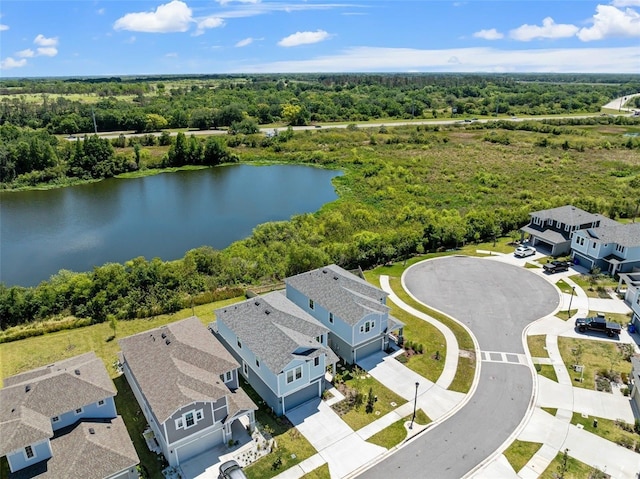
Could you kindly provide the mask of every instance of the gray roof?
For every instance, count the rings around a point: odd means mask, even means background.
[[[352,326],[359,322],[365,315],[375,312],[382,314],[388,313],[389,307],[383,304],[383,300],[388,296],[385,292],[353,274],[336,265],[331,265],[297,275],[286,279],[286,283]]]
[[[404,323],[398,319],[390,315],[389,314],[388,321],[386,331],[387,332],[391,332],[399,329],[405,326],[405,323]]]
[[[4,379],[5,387],[0,390],[0,456],[38,441],[52,437],[51,418],[112,396],[116,396],[116,390],[102,361],[92,351],[66,360]]]
[[[165,421],[178,409],[197,401],[212,401],[228,396],[231,400],[230,391],[220,378],[221,374],[239,368],[238,363],[233,357],[200,321],[196,316],[119,340],[123,356],[146,398],[153,413],[161,423]]]
[[[82,421],[72,426],[59,430],[51,441],[52,457],[9,475],[10,479],[45,478],[57,479],[64,478],[102,479],[136,466],[139,462],[139,458],[131,441],[122,418],[119,416],[113,419],[96,421]]]
[[[548,219],[556,220],[572,226],[577,226],[598,221],[600,221],[602,225],[616,222],[606,217],[599,214],[593,214],[571,205],[567,205],[559,207],[545,210],[537,211],[529,214],[545,220]]]
[[[615,222],[616,224],[590,229],[587,232],[590,237],[595,238],[604,243],[612,243],[627,247],[635,247],[640,246],[640,223],[633,223],[623,224]]]
[[[541,229],[535,225],[530,224],[521,228],[521,230],[543,240],[544,241],[553,245],[556,245],[570,241],[569,232],[559,232],[553,229]]]
[[[226,325],[241,341],[242,345],[250,350],[275,374],[279,374],[296,357],[306,359],[315,357],[321,354],[327,354],[329,349],[317,342],[315,338],[330,331],[322,324],[285,297],[282,292],[273,292],[216,310],[217,319]]]

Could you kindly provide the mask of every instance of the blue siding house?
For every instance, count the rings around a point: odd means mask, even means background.
[[[402,342],[403,324],[388,313],[390,309],[386,304],[387,293],[372,285],[362,278],[336,265],[331,265],[297,275],[286,279],[286,297],[329,329],[329,345],[338,356],[348,363],[352,364],[369,355],[388,348],[390,340]]]
[[[4,387],[0,391],[0,456],[6,456],[11,473],[10,477],[23,478],[56,478],[60,477],[107,478],[138,478],[136,467],[139,460],[122,420],[117,414],[114,399],[116,391],[103,363],[91,352],[4,379]],[[85,457],[94,457],[95,461],[87,461]]]
[[[196,316],[122,339],[120,339],[121,359],[125,376],[164,455],[170,465],[175,466],[218,445],[233,439],[232,424],[237,421],[252,430],[255,426],[254,412],[258,408],[239,386],[237,372],[239,364],[201,322]]]
[[[241,373],[277,415],[281,415],[293,408],[315,397],[320,397],[325,388],[325,373],[327,366],[335,366],[338,359],[327,345],[329,330],[286,298],[283,292],[274,292],[216,310],[216,321],[209,326],[241,364]]]
[[[624,224],[609,220],[605,225],[598,227],[581,230],[574,233],[571,244],[572,256],[577,263],[591,270],[595,267],[599,268],[602,272],[613,276],[622,273],[629,273],[640,268],[640,223],[632,223]]]

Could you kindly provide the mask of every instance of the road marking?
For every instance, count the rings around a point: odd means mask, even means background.
[[[501,363],[516,364],[528,365],[525,354],[501,352],[489,351],[481,351],[481,360],[485,362]]]

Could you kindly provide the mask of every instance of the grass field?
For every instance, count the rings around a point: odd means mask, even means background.
[[[559,453],[556,457],[539,477],[539,479],[556,479],[559,477],[563,477],[563,479],[606,479],[609,477],[598,473],[596,469],[569,456],[567,457],[566,469],[562,467],[563,459],[563,453]],[[561,470],[564,470],[561,476],[559,475]]]
[[[584,417],[579,412],[574,412],[572,417],[571,424],[576,425],[582,425],[584,430],[597,435],[607,440],[626,447],[635,448],[636,444],[640,449],[640,435],[633,431],[634,424],[627,424],[607,419],[590,416]],[[594,425],[597,420],[597,427]]]
[[[530,353],[532,357],[547,358],[549,357],[548,352],[546,349],[546,335],[533,335],[527,337],[527,343]]]
[[[396,446],[406,439],[407,435],[407,430],[405,427],[405,423],[412,420],[412,415],[397,421],[386,428],[370,437],[367,441],[385,448],[390,449]],[[432,422],[430,418],[420,409],[416,411],[415,425],[426,425]]]
[[[302,476],[300,479],[331,479],[330,473],[329,469],[328,464],[324,464],[317,468]]]
[[[520,471],[542,446],[542,443],[537,443],[515,440],[507,449],[503,454],[516,472]]]

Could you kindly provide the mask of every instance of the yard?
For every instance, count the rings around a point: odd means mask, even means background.
[[[584,430],[597,435],[609,441],[632,450],[636,452],[640,452],[640,435],[636,432],[635,425],[626,423],[622,421],[617,421],[589,416],[584,417],[581,413],[574,412],[572,417],[571,424],[576,425],[581,425]],[[597,426],[595,426],[595,421],[597,421]]]
[[[407,430],[405,426],[406,422],[411,421],[412,415],[399,420],[377,433],[370,437],[367,441],[385,448],[390,449],[396,446],[406,439],[407,435]],[[416,412],[415,424],[420,425],[426,425],[432,422],[430,418],[419,408]]]
[[[615,291],[615,289],[618,285],[618,281],[609,276],[601,274],[595,275],[574,275],[569,278],[584,290],[588,297],[593,298],[610,298],[608,291]]]
[[[565,479],[606,479],[610,476],[605,475],[603,472],[569,456],[566,457],[566,466],[564,460],[564,453],[560,452],[541,475],[539,479],[556,479],[561,476]]]
[[[520,471],[542,446],[542,443],[538,443],[516,440],[505,450],[504,455],[510,464],[516,472]]]

